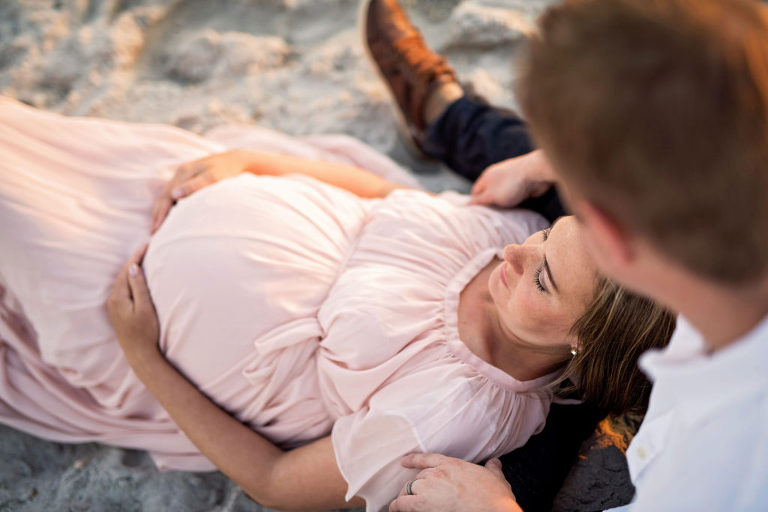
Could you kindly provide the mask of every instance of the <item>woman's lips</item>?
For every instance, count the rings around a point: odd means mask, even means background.
[[[507,263],[503,262],[500,267],[499,270],[500,278],[502,282],[507,289],[509,289],[509,286],[507,282],[505,274],[505,270]]]

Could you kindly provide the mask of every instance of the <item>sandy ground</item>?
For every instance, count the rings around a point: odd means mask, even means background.
[[[451,188],[467,191],[470,186],[438,164],[413,157],[398,137],[388,95],[365,59],[356,25],[358,0],[0,0],[0,93],[44,109],[71,115],[87,115],[121,120],[169,123],[200,133],[218,125],[230,123],[260,124],[292,134],[345,133],[360,138],[414,171],[425,186],[434,191]],[[0,511],[101,510],[247,511],[262,510],[222,474],[158,473],[147,454],[91,444],[65,445],[43,441],[5,427],[0,427]],[[448,56],[461,78],[493,102],[513,108],[514,66],[537,14],[552,0],[411,0],[403,3],[432,46]],[[584,496],[584,485],[606,486],[612,482],[595,475],[595,464],[623,475],[622,442],[609,443],[608,449],[594,440],[584,453],[600,448],[603,460],[592,463],[592,484],[577,476],[569,479],[557,505],[562,510],[591,510],[611,503]],[[614,501],[626,500],[626,485],[612,494]]]

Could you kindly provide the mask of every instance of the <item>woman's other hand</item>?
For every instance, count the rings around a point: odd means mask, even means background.
[[[522,156],[502,161],[485,169],[473,186],[470,204],[505,207],[512,207],[516,206],[526,199],[543,195],[554,183],[554,177],[549,164],[541,151],[537,150]]]
[[[164,187],[154,206],[152,215],[151,234],[155,233],[165,219],[174,203],[178,200],[220,180],[237,175],[246,170],[254,160],[255,156],[252,152],[236,149],[212,155],[180,165],[173,176]]]
[[[458,459],[432,453],[406,455],[401,462],[404,467],[422,470],[411,483],[409,495],[407,483],[398,497],[390,505],[389,512],[425,512],[429,511],[454,512],[521,512],[510,486],[502,474],[501,464],[498,459],[490,459],[484,467]]]
[[[113,286],[113,289],[107,301],[107,308],[110,321],[129,362],[133,367],[143,356],[159,354],[158,342],[159,338],[159,324],[156,312],[140,265],[148,246],[144,244],[122,267]]]

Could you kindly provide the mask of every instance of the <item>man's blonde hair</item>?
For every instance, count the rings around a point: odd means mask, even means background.
[[[584,197],[628,229],[647,238],[660,251],[698,275],[726,285],[741,286],[768,276],[768,7],[754,0],[577,0],[553,7],[541,18],[540,33],[532,42],[520,89],[520,99],[533,134],[558,165],[558,170]]]

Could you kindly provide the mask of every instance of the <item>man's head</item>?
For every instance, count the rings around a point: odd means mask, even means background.
[[[542,17],[540,35],[532,42],[528,64],[521,83],[521,102],[533,132],[565,184],[576,214],[593,227],[604,246],[626,234],[641,240],[671,262],[709,282],[738,289],[768,279],[768,8],[755,0],[579,0],[556,6]],[[627,284],[643,291],[643,284],[627,279]]]

